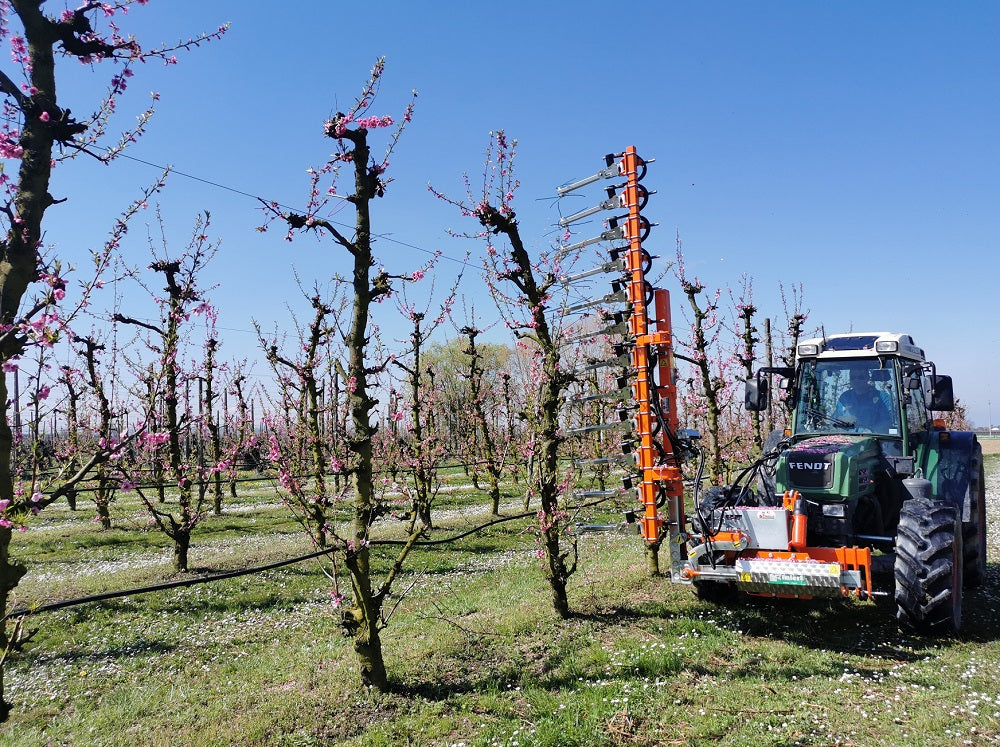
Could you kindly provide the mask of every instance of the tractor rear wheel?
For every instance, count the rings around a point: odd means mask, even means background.
[[[962,594],[964,559],[962,549],[962,527],[960,510],[951,504],[920,497],[905,501],[901,511],[896,542],[896,555],[894,569],[897,618],[900,627],[920,633],[958,633],[962,623]]]
[[[985,476],[980,446],[977,449],[978,465],[970,483],[968,499],[969,507],[969,520],[963,523],[964,581],[967,588],[977,588],[983,582],[986,573],[987,555],[985,489]]]

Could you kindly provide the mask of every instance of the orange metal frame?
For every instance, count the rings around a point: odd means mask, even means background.
[[[633,146],[628,146],[619,165],[619,171],[627,180],[620,197],[622,205],[629,210],[624,227],[624,234],[629,243],[625,257],[628,277],[628,298],[631,305],[630,331],[636,342],[631,355],[636,376],[633,386],[634,399],[638,408],[634,421],[637,439],[636,460],[642,475],[638,500],[643,507],[642,534],[647,542],[660,542],[663,538],[664,519],[657,506],[660,496],[665,495],[670,506],[682,500],[683,488],[680,470],[673,463],[670,441],[664,441],[662,432],[656,436],[657,408],[667,428],[677,431],[676,385],[674,379],[669,294],[665,289],[656,289],[652,296],[654,318],[651,324],[647,302],[648,283],[645,277],[642,237],[643,223],[640,211],[645,192],[638,186],[645,165]],[[669,522],[683,530],[683,507],[679,516],[671,515]],[[651,366],[652,350],[658,362],[655,371]]]

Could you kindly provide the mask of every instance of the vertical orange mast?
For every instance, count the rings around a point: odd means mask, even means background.
[[[636,377],[633,386],[634,399],[638,408],[634,421],[637,440],[636,458],[642,477],[638,499],[643,508],[641,530],[645,540],[652,543],[662,541],[664,521],[668,523],[672,536],[684,530],[682,479],[670,434],[675,433],[678,426],[669,301],[669,293],[662,289],[653,290],[645,276],[650,256],[641,246],[649,225],[639,214],[648,196],[647,190],[639,184],[647,169],[633,146],[628,146],[620,163],[620,174],[628,179],[620,196],[622,206],[628,209],[623,235],[629,242],[625,255],[628,278],[628,299],[631,306],[630,330],[635,340],[632,362]],[[668,520],[658,510],[668,500],[670,504]],[[650,322],[650,304],[655,317]]]

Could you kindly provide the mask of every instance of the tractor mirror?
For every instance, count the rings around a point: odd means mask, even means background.
[[[933,375],[931,378],[931,400],[928,408],[933,411],[946,412],[954,410],[954,398],[952,380],[950,376],[942,375]]]
[[[761,378],[748,380],[745,385],[745,407],[747,411],[755,411],[759,412],[765,410],[768,405],[768,383],[767,379]]]

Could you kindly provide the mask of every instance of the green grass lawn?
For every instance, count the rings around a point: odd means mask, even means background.
[[[746,600],[725,608],[698,601],[691,589],[647,576],[641,540],[631,533],[585,533],[580,536],[580,569],[569,585],[573,619],[555,617],[532,537],[519,522],[503,524],[447,547],[420,551],[408,562],[383,640],[393,693],[369,692],[359,686],[350,641],[342,637],[328,579],[314,560],[257,575],[39,614],[25,624],[38,632],[7,664],[8,696],[15,704],[10,720],[0,727],[0,745],[494,745],[1000,745],[1000,695],[995,668],[1000,660],[1000,573],[997,545],[1000,504],[1000,456],[988,456],[990,563],[986,585],[965,597],[966,631],[957,639],[924,639],[897,633],[891,604]],[[116,528],[102,533],[81,501],[78,513],[55,505],[15,539],[14,554],[30,566],[12,602],[23,606],[172,579],[170,542],[146,527],[139,508],[124,495],[112,508]],[[309,552],[310,545],[270,487],[250,488],[195,530],[191,553],[192,573],[256,565]],[[487,499],[454,479],[434,536],[446,536],[486,517]],[[617,522],[614,514],[578,516],[584,522]],[[510,493],[509,514],[519,510],[520,496]]]

